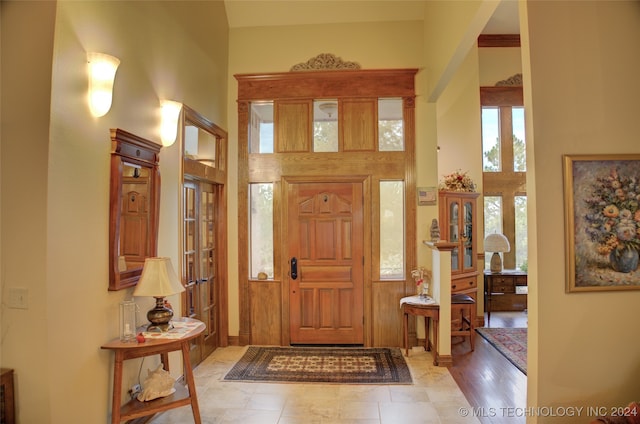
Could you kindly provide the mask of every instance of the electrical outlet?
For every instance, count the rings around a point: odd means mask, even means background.
[[[8,307],[14,309],[28,309],[28,288],[23,288],[13,287],[8,289]]]
[[[129,393],[132,399],[136,397],[141,391],[141,387],[140,384],[134,384],[129,391]]]

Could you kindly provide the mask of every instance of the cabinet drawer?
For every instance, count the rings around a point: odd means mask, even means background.
[[[491,301],[491,311],[522,311],[527,309],[527,295],[507,294],[497,295],[492,296]]]
[[[515,278],[515,284],[519,286],[526,286],[527,284],[527,276],[518,276],[516,277]]]
[[[475,277],[471,277],[469,278],[465,278],[453,280],[451,282],[451,292],[457,292],[477,287],[477,281]]]
[[[513,283],[514,282],[509,282],[505,283],[500,283],[496,284],[494,283],[492,287],[492,293],[515,293],[515,287]]]
[[[508,284],[513,285],[514,283],[514,277],[510,276],[493,276],[491,277],[490,277],[492,281],[494,286],[497,286],[503,284]]]

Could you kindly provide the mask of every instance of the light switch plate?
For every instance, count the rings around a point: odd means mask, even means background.
[[[8,289],[8,307],[15,309],[28,309],[28,289],[24,288],[18,288],[14,287]]]

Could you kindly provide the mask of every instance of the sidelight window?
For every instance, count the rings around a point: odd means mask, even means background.
[[[404,273],[405,253],[404,249],[405,243],[404,236],[405,232],[404,193],[404,181],[381,181],[379,186],[380,202],[380,280],[404,279]]]
[[[250,241],[250,278],[258,278],[259,273],[265,273],[269,278],[273,278],[274,274],[274,255],[273,248],[274,244],[273,233],[273,183],[256,183],[249,185],[250,205],[249,227]]]

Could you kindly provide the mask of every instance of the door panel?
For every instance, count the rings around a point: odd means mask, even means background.
[[[363,232],[362,183],[296,183],[290,185],[288,200],[288,242],[289,258],[297,260],[297,278],[293,278],[291,268],[289,272],[290,302],[290,340],[292,344],[363,344]]]
[[[191,347],[191,362],[194,367],[210,354],[218,345],[218,290],[216,270],[216,260],[217,256],[216,247],[216,189],[217,185],[193,180],[186,180],[184,184],[184,206],[183,229],[184,235],[183,250],[184,254],[183,263],[183,281],[186,289],[184,315],[202,321],[205,325],[203,336],[196,339]]]

